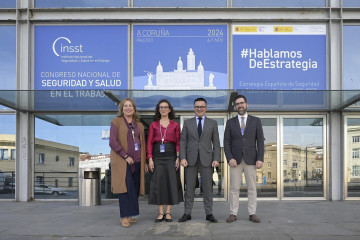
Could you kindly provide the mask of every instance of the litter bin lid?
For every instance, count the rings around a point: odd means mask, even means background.
[[[84,172],[101,172],[101,168],[96,167],[94,168],[78,168],[79,178],[84,177]]]

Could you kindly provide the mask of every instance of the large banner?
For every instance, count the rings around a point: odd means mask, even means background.
[[[283,90],[326,90],[326,25],[232,25],[233,49],[233,89],[239,89]]]
[[[34,84],[35,90],[98,89],[128,89],[128,27],[116,25],[83,25],[81,26],[35,26],[35,65]]]
[[[74,25],[72,26],[35,26],[35,55],[34,90],[52,90],[35,92],[35,108],[38,110],[51,110],[55,107],[58,109],[72,111],[91,109],[106,110],[117,109],[113,102],[104,94],[103,89],[128,90],[128,25]]]
[[[133,32],[133,42],[134,60],[133,69],[134,77],[133,88],[145,90],[178,90],[182,89],[195,90],[207,90],[228,89],[227,64],[227,25],[134,25]]]

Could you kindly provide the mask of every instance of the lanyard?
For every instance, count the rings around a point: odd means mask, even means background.
[[[135,136],[134,133],[135,135],[134,128],[134,127],[132,123],[129,123],[129,125],[131,129],[133,140],[135,143]]]
[[[169,126],[170,122],[169,123],[166,127],[165,132],[163,137],[162,132],[162,130],[160,121],[159,120],[160,132],[161,136],[162,144],[164,143],[164,139],[166,135],[167,127]]]

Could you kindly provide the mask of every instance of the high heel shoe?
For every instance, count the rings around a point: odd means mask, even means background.
[[[155,223],[157,223],[161,222],[165,219],[165,215],[164,214],[158,214],[158,216],[155,221]],[[162,215],[162,218],[159,219],[158,217],[161,216]]]

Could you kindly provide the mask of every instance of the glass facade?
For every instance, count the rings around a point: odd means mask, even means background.
[[[0,2],[0,8],[16,8],[16,0],[4,0]]]
[[[290,0],[292,1],[286,0],[255,0],[257,1],[249,0],[233,0],[233,7],[325,7],[326,5],[326,0]]]
[[[50,120],[51,114],[46,117],[37,114],[35,122],[35,180],[34,185],[36,199],[46,199],[50,198],[61,199],[78,199],[78,186],[77,182],[78,172],[78,168],[100,167],[102,170],[101,174],[103,195],[105,198],[105,178],[108,171],[109,171],[110,153],[108,138],[103,136],[105,132],[109,131],[111,119],[115,115],[62,115],[63,118],[70,121],[63,121],[66,125],[61,125],[53,124]],[[91,121],[91,119],[104,119],[99,121]]]
[[[150,1],[146,0],[134,0],[134,7],[226,7],[227,5],[227,1],[225,0],[209,0],[205,1],[201,0],[154,0]]]
[[[0,25],[0,56],[1,54],[0,63],[0,90],[12,90],[16,89],[16,26],[8,26]],[[0,104],[0,110],[10,109],[9,108]]]
[[[28,183],[33,186],[29,199],[78,199],[77,171],[78,167],[97,166],[102,167],[102,198],[113,198],[110,190],[109,149],[107,137],[110,122],[117,110],[116,103],[127,97],[133,98],[138,106],[144,122],[151,123],[151,114],[158,99],[167,98],[172,102],[177,112],[179,122],[190,115],[194,97],[205,97],[208,101],[208,111],[218,122],[221,139],[226,120],[234,114],[232,102],[236,94],[245,94],[249,101],[251,114],[260,116],[264,127],[266,150],[264,167],[257,171],[257,188],[259,198],[326,198],[330,199],[359,198],[357,177],[360,171],[357,161],[360,155],[360,134],[356,133],[358,115],[360,80],[358,68],[360,27],[359,0],[332,1],[322,0],[261,0],[257,1],[237,0],[202,1],[194,0],[169,1],[117,0],[8,0],[0,3],[0,115],[0,198],[14,198],[15,184],[15,162],[25,156],[30,164],[35,164],[34,173],[18,181],[24,186]],[[222,163],[213,176],[213,194],[219,200],[227,200],[229,183],[228,166],[222,153]],[[346,190],[344,194],[336,188],[334,171],[327,174],[326,168],[344,160],[344,184]],[[348,138],[344,149],[346,160],[339,159],[330,147],[337,139]],[[24,151],[16,151],[16,127],[30,130],[18,133],[29,142]],[[345,113],[346,131],[339,135],[333,120],[343,122],[344,108],[351,113]],[[23,9],[31,8],[32,16],[28,16],[28,11],[15,11],[16,4]],[[22,161],[17,161],[22,172],[29,167]],[[246,186],[243,185],[240,197],[246,197]],[[201,198],[201,179],[196,197]],[[329,132],[325,131],[326,121],[330,124]],[[327,196],[338,192],[340,196]],[[30,86],[20,91],[20,86]],[[28,158],[27,152],[34,154]]]
[[[283,135],[284,140],[283,151],[283,171],[284,197],[323,197],[324,193],[323,186],[324,182],[323,171],[324,162],[323,123],[323,118],[284,118]]]
[[[343,32],[344,38],[344,89],[349,90],[360,89],[360,72],[358,66],[358,62],[360,49],[360,45],[357,40],[360,36],[360,26],[348,25],[343,28],[344,34]]]
[[[347,188],[347,197],[360,197],[360,143],[358,140],[360,136],[360,118],[352,117],[347,118],[347,126],[346,133],[347,133],[345,149],[346,153],[345,172],[346,180],[345,180]]]
[[[16,135],[16,130],[15,115],[3,114],[0,113],[0,174],[0,199],[14,199],[15,193],[15,178],[16,140],[15,141]]]
[[[35,7],[38,8],[69,8],[86,7],[90,8],[95,7],[103,7],[101,8],[110,7],[127,7],[128,5],[128,0],[104,0],[100,1],[96,0],[34,0],[35,2]]]
[[[343,0],[343,7],[360,7],[360,0]]]

